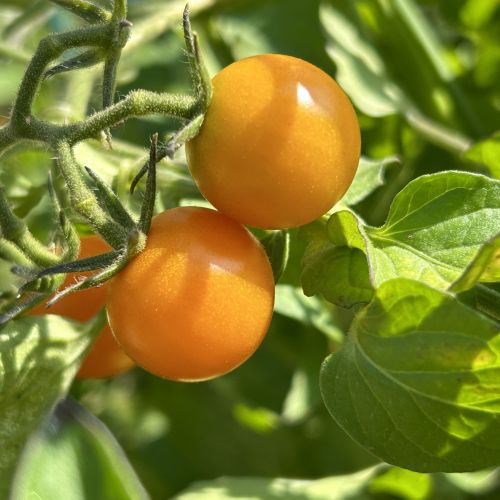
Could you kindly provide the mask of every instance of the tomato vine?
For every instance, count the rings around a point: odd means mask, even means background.
[[[60,286],[64,277],[62,273],[83,270],[99,270],[96,274],[73,285],[56,296],[51,302],[72,291],[97,285],[108,279],[125,266],[128,261],[143,249],[152,216],[155,196],[155,165],[161,159],[172,154],[185,142],[197,133],[210,100],[211,84],[201,58],[196,35],[192,32],[187,5],[183,15],[183,29],[193,87],[193,95],[174,94],[137,90],[115,103],[116,73],[122,50],[128,41],[132,24],[127,19],[127,0],[115,0],[111,13],[85,0],[55,0],[55,2],[83,19],[89,26],[67,32],[49,35],[42,39],[24,74],[9,120],[0,130],[0,154],[19,142],[32,141],[45,144],[55,154],[54,174],[63,178],[72,208],[114,249],[106,255],[71,263],[78,253],[78,237],[57,201],[58,187],[52,183],[50,189],[61,222],[62,252],[56,255],[35,238],[24,222],[13,213],[4,192],[0,189],[0,228],[2,237],[0,251],[16,265],[15,269],[24,276],[31,277],[21,289],[20,297],[0,317],[2,324],[42,301]],[[110,188],[88,167],[80,166],[73,149],[80,141],[102,137],[112,146],[111,128],[132,117],[158,113],[176,118],[182,125],[165,146],[158,147],[157,136],[152,137],[149,160],[142,168],[133,184],[132,189],[144,173],[148,172],[148,181],[139,221],[135,221]],[[102,109],[80,121],[67,124],[53,123],[37,118],[32,111],[34,100],[43,81],[59,73],[96,65],[103,62],[102,87]],[[78,55],[50,68],[50,64],[70,49],[87,49]]]

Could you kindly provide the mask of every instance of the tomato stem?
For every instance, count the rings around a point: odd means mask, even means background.
[[[158,133],[152,135],[151,139],[150,154],[148,164],[148,173],[145,193],[140,215],[139,226],[143,233],[147,234],[149,231],[154,211],[155,198],[156,194],[156,175],[157,153]]]
[[[141,252],[145,248],[146,236],[140,231],[137,230],[130,233],[126,246],[121,252],[117,252],[117,258],[109,265],[99,272],[91,276],[85,278],[65,288],[56,294],[51,300],[47,302],[47,307],[50,307],[65,296],[76,291],[98,286],[102,284],[114,276],[126,266],[130,260]]]
[[[94,171],[90,168],[86,166],[85,168],[91,179],[96,189],[95,194],[99,203],[102,208],[106,209],[110,216],[119,224],[123,227],[132,230],[136,226],[131,216],[118,197],[107,183]]]
[[[88,22],[92,23],[107,22],[111,17],[111,13],[92,3],[82,0],[49,0],[64,8]]]
[[[46,144],[55,154],[56,163],[54,167],[63,180],[72,209],[84,218],[116,251],[89,262],[68,262],[76,258],[79,248],[79,236],[57,200],[55,187],[49,177],[49,192],[52,199],[54,212],[58,215],[62,252],[56,255],[35,238],[24,223],[12,211],[4,192],[0,189],[0,253],[16,264],[26,282],[19,291],[23,298],[1,318],[11,318],[42,300],[62,283],[64,273],[84,270],[90,266],[101,271],[97,274],[71,286],[55,296],[51,303],[69,292],[100,284],[124,267],[131,258],[143,249],[153,214],[156,192],[156,163],[167,156],[171,157],[179,147],[198,133],[211,97],[211,82],[202,60],[196,36],[192,30],[187,6],[183,15],[184,34],[193,84],[193,96],[137,90],[115,103],[117,70],[123,49],[129,40],[132,24],[127,19],[127,0],[115,0],[110,12],[86,0],[51,0],[85,20],[90,25],[68,32],[48,35],[41,40],[24,74],[11,112],[10,121],[0,129],[0,154],[18,142],[27,140]],[[178,119],[183,124],[164,147],[158,147],[158,135],[151,138],[150,158],[134,181],[133,187],[143,174],[147,173],[147,183],[139,221],[135,222],[112,189],[90,168],[81,166],[75,157],[74,145],[88,139],[98,139],[104,134],[111,148],[111,129],[132,117],[158,114]],[[37,93],[44,80],[57,74],[93,66],[104,61],[102,81],[102,110],[73,123],[53,123],[37,118],[32,110]],[[79,54],[57,64],[49,66],[71,49],[81,50]],[[43,291],[43,297],[27,298],[23,294]]]
[[[111,218],[109,214],[99,206],[97,199],[94,193],[87,185],[82,174],[82,169],[75,159],[72,147],[67,142],[63,141],[56,146],[57,160],[57,164],[68,188],[69,193],[72,206],[79,213],[80,213],[113,248],[121,248],[127,240],[127,229],[121,226]]]
[[[4,190],[0,185],[0,233],[3,239],[8,240],[19,248],[28,258],[41,267],[49,265],[53,265],[59,261],[59,258],[51,252],[34,237],[23,220],[16,216],[12,210],[5,194]]]

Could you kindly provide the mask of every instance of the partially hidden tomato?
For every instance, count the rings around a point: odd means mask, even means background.
[[[189,168],[202,194],[219,210],[243,224],[264,228],[283,228],[297,226],[310,222],[327,212],[346,192],[356,172],[360,154],[360,129],[355,112],[348,98],[336,82],[320,69],[300,59],[283,55],[260,55],[237,61],[224,69],[213,78],[213,97],[199,134],[185,146]]]
[[[123,372],[135,365],[120,347],[114,338],[107,323],[98,336],[95,342],[80,367],[77,378],[83,379],[106,378]],[[42,304],[33,309],[29,314],[55,314],[82,322],[89,321],[105,304],[107,292],[107,284],[70,294],[69,294],[48,309]],[[81,240],[80,258],[88,257],[109,251],[110,247],[100,238],[96,236],[84,236]],[[63,286],[71,284],[76,277],[73,275],[68,275]]]
[[[165,211],[153,219],[145,250],[133,259],[110,283],[107,305],[108,318],[115,337],[124,349],[137,364],[155,375],[172,380],[197,381],[214,378],[233,370],[253,354],[264,338],[271,319],[274,301],[274,281],[271,267],[264,249],[248,230],[223,214],[210,209],[195,207],[181,207]]]

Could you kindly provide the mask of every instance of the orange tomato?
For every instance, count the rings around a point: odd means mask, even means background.
[[[335,81],[320,69],[300,59],[283,55],[260,55],[237,61],[224,69],[213,78],[213,97],[200,132],[186,147],[189,168],[201,192],[217,209],[241,223],[256,227],[275,229],[297,226],[313,221],[329,210],[343,195],[350,185],[357,169],[360,153],[360,129],[355,112],[348,98]]]
[[[110,283],[107,305],[108,319],[116,339],[137,364],[155,375],[173,380],[192,381],[206,380],[227,373],[241,364],[258,348],[266,333],[271,319],[274,300],[274,279],[268,258],[260,243],[241,225],[219,212],[199,207],[182,207],[165,211],[153,219],[145,250],[131,261]]]
[[[130,369],[135,364],[121,349],[114,338],[107,323],[100,333],[91,349],[84,360],[77,375],[81,379],[103,378],[112,376]],[[107,284],[100,287],[96,287],[70,294],[63,298],[48,309],[42,304],[33,309],[29,314],[55,314],[82,322],[89,321],[105,304],[107,289]],[[100,238],[96,236],[86,236],[81,239],[80,259],[109,251],[110,247]],[[74,280],[74,275],[68,275],[63,285],[69,285]]]

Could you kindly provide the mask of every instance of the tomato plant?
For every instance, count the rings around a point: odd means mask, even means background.
[[[306,61],[285,55],[269,54],[246,58],[229,65],[213,78],[213,96],[199,135],[187,144],[188,166],[202,193],[216,208],[244,224],[264,228],[284,228],[303,225],[316,219],[328,211],[343,195],[353,180],[360,156],[360,132],[355,112],[347,96],[330,76]]]
[[[258,241],[243,227],[219,212],[197,207],[181,207],[164,212],[153,219],[145,250],[111,281],[107,303],[107,309],[110,325],[117,339],[125,350],[140,366],[159,376],[175,380],[191,381],[208,379],[227,373],[245,361],[260,345],[268,329],[272,313],[274,296],[274,279],[267,256]]]
[[[90,351],[86,356],[76,377],[83,379],[104,378],[119,374],[131,368],[135,364],[118,345],[107,323],[99,334]],[[100,286],[81,291],[76,294],[70,294],[57,302],[49,308],[42,304],[31,310],[31,314],[55,314],[82,322],[88,321],[105,306],[107,290],[107,285]],[[90,257],[110,250],[109,246],[98,236],[85,236],[81,238],[80,258]],[[72,283],[78,276],[69,274],[66,278],[65,285]]]
[[[487,1],[275,0],[192,0],[182,16],[185,49],[179,41],[180,5],[163,0],[9,0],[0,4],[0,498],[229,499],[242,497],[359,498],[500,499],[500,484],[493,468],[500,466],[500,265],[500,186],[498,114],[500,3]],[[109,326],[98,336],[106,318],[103,310],[87,321],[108,299],[109,320],[128,354],[124,362],[145,367],[114,379],[72,385],[74,378],[110,365],[109,348],[117,348]],[[77,258],[82,225],[108,243]],[[55,312],[71,302],[76,322],[38,304],[50,303]],[[220,211],[182,207],[204,204],[204,197]],[[191,15],[201,38],[191,30]]]

